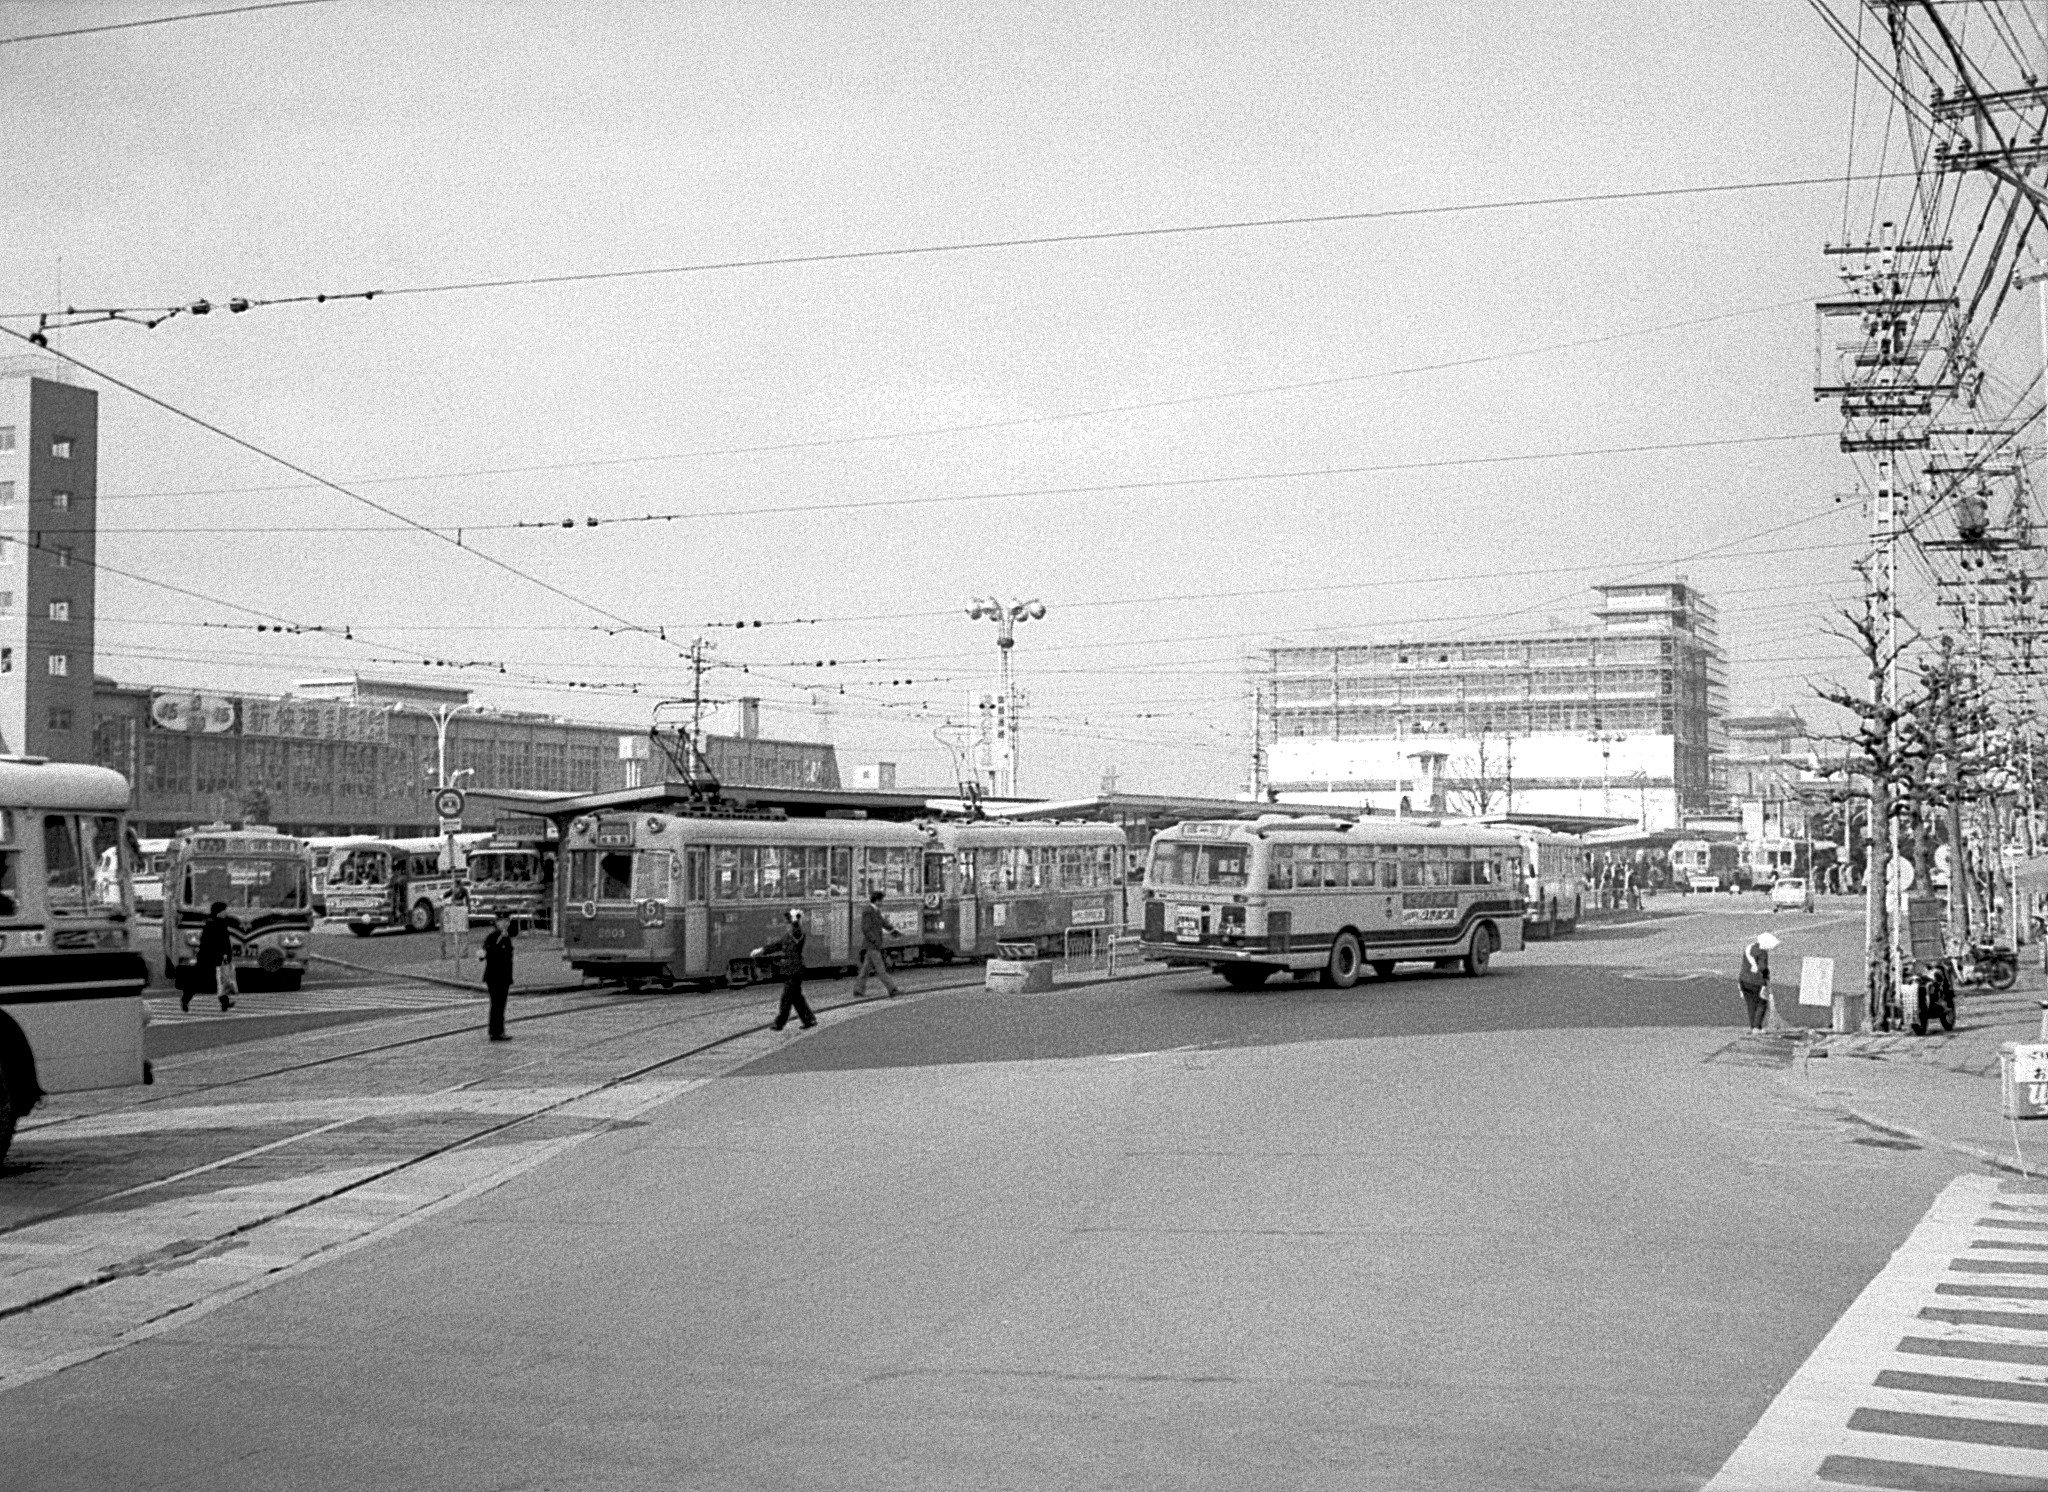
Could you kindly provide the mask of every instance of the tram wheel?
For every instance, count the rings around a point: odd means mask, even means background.
[[[1323,972],[1322,982],[1325,986],[1340,989],[1351,989],[1357,982],[1363,966],[1362,951],[1356,935],[1347,931],[1339,933],[1333,943],[1328,962]]]
[[[1225,982],[1232,990],[1245,991],[1256,989],[1264,985],[1274,971],[1269,965],[1224,965],[1221,972]]]
[[[1469,950],[1462,961],[1463,972],[1470,977],[1481,977],[1487,973],[1495,943],[1495,933],[1490,925],[1481,925],[1473,933]]]
[[[411,907],[408,917],[408,929],[415,932],[425,932],[433,930],[436,924],[435,909],[429,900],[422,898]]]

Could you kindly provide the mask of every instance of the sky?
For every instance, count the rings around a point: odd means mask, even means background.
[[[1853,83],[1848,51],[1794,2],[1626,6],[1267,4],[398,4],[338,1],[0,46],[0,317],[65,305],[134,308],[382,290],[386,295],[69,329],[64,353],[389,510],[378,511],[102,381],[99,670],[124,682],[269,693],[345,671],[465,683],[486,703],[644,729],[657,702],[690,693],[689,642],[710,639],[709,698],[760,695],[767,734],[836,742],[843,766],[893,760],[906,786],[952,782],[947,728],[996,674],[995,628],[965,615],[976,596],[1044,601],[1013,652],[1026,701],[1019,787],[1055,797],[1097,790],[1232,794],[1250,764],[1249,659],[1270,642],[1512,632],[1583,623],[1601,581],[1686,576],[1721,607],[1735,708],[1813,707],[1812,682],[1856,672],[1827,618],[1855,590],[1862,518],[1832,408],[1814,403],[1815,300],[1835,287],[1821,247],[1842,237]],[[0,3],[0,38],[212,8],[202,3]],[[1359,213],[1349,220],[765,266],[758,260]],[[1465,210],[1492,204],[1806,178],[1813,186]],[[427,293],[431,287],[690,266],[689,271]]]

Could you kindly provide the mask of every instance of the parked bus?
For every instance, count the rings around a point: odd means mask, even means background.
[[[1495,951],[1520,949],[1523,929],[1522,846],[1505,832],[1406,819],[1349,821],[1266,815],[1252,821],[1189,821],[1156,836],[1146,879],[1142,951],[1171,964],[1208,964],[1235,989],[1254,989],[1277,972],[1320,972],[1325,985],[1352,988],[1367,966],[1384,979],[1402,962],[1424,961],[1483,976]]]
[[[508,912],[520,927],[553,927],[554,858],[530,842],[491,839],[468,852],[466,870],[467,916],[470,923],[493,921],[498,912]]]
[[[999,944],[1032,944],[1039,955],[1064,953],[1078,932],[1091,940],[1115,936],[1124,926],[1125,832],[1115,824],[978,821],[927,824],[929,843],[924,855],[922,945],[927,956],[943,959],[990,957]]]
[[[1733,891],[1744,889],[1739,882],[1747,876],[1739,874],[1739,847],[1731,842],[1690,839],[1672,842],[1669,854],[1674,881],[1681,890],[1710,893],[1725,890]]]
[[[0,1157],[4,1157],[16,1125],[46,1094],[147,1083],[152,1075],[144,1053],[144,1011],[141,996],[150,975],[134,933],[128,864],[119,849],[127,843],[128,784],[120,774],[100,767],[0,758]],[[101,883],[91,871],[110,850],[115,852],[113,879]]]
[[[1587,898],[1586,845],[1578,836],[1527,825],[1501,824],[1495,827],[1513,836],[1522,848],[1521,883],[1524,892],[1524,936],[1540,931],[1545,938],[1555,938],[1563,932],[1576,931]]]
[[[455,837],[455,865],[448,864],[448,841],[441,836],[373,841],[335,849],[327,874],[326,915],[345,920],[351,933],[365,937],[382,927],[399,927],[418,932],[434,930],[454,898],[466,849],[489,838],[483,833]]]
[[[581,974],[626,983],[696,981],[748,984],[773,972],[753,951],[782,937],[791,907],[807,913],[806,965],[848,969],[857,959],[858,910],[873,889],[884,892],[882,911],[899,947],[917,949],[921,939],[925,835],[914,826],[860,820],[763,818],[619,812],[582,816],[571,823],[562,848],[560,926],[567,961]]]
[[[314,920],[310,890],[312,857],[304,839],[282,835],[271,827],[216,824],[185,832],[173,841],[165,874],[166,907],[160,936],[165,976],[181,992],[210,995],[212,972],[198,969],[195,950],[214,903],[226,902],[237,985],[252,989],[265,984],[291,991],[300,988],[306,966],[307,943]]]
[[[313,868],[311,890],[313,906],[316,916],[326,917],[326,884],[335,854],[339,849],[376,843],[376,835],[360,835],[311,837],[307,842],[313,856]]]

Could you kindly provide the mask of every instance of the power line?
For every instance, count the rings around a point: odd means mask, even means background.
[[[1840,186],[1841,174],[1631,189],[1394,208],[1372,209],[1109,230],[956,241],[934,244],[766,256],[633,268],[455,281],[353,291],[304,293],[273,297],[234,297],[220,304],[236,309],[591,283],[731,271],[830,264],[1311,226],[1322,226],[1557,207],[1692,198],[1745,192]],[[208,314],[217,303],[205,300],[140,307],[86,307],[0,312],[0,320],[72,318],[162,320],[181,314]],[[1912,173],[1873,172],[1855,175],[1854,180],[1881,180]]]
[[[267,0],[267,2],[199,12],[193,12],[55,31],[0,37],[0,46],[39,40],[64,38],[170,24],[178,22],[309,5],[334,3],[334,0]]]

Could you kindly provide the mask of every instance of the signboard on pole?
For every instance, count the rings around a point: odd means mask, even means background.
[[[1798,1002],[1800,1006],[1832,1007],[1835,959],[1826,957],[1807,957],[1802,959]]]

